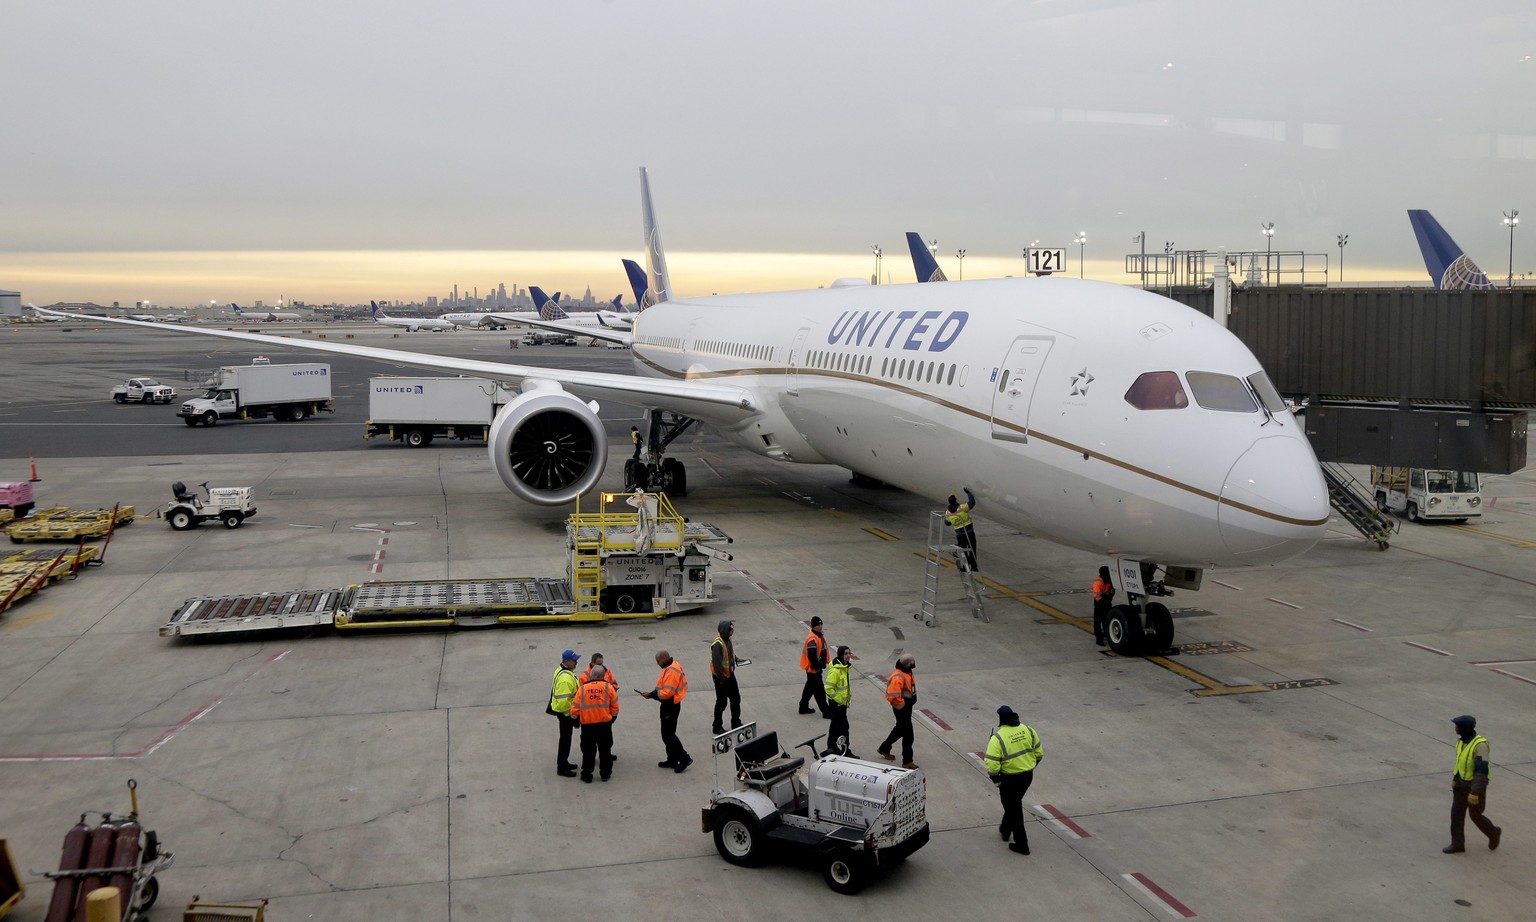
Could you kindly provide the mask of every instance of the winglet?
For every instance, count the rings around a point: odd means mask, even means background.
[[[648,170],[641,166],[640,171],[642,191],[642,215],[648,274],[648,289],[654,296],[653,304],[671,299],[673,293],[671,287],[661,240],[655,219],[648,179]]]
[[[906,236],[917,277],[918,282],[947,281],[947,277],[938,265],[934,254],[918,233],[914,232],[907,232]]]
[[[1409,209],[1408,215],[1429,273],[1437,289],[1459,289],[1490,290],[1495,287],[1484,272],[1471,260],[1427,210]]]

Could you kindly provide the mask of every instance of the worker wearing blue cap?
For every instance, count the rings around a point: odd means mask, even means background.
[[[1032,728],[1021,724],[1019,717],[1009,705],[1002,705],[997,709],[998,725],[989,739],[984,759],[990,779],[998,785],[1004,812],[999,831],[1004,841],[1013,840],[1009,845],[1010,850],[1023,855],[1030,855],[1023,815],[1022,800],[1032,782],[1033,770],[1044,756],[1039,736]]]
[[[574,697],[578,689],[578,683],[574,669],[580,657],[575,651],[567,649],[563,652],[560,665],[553,674],[551,696],[545,712],[556,717],[559,724],[559,740],[557,752],[557,774],[566,777],[575,777],[578,773],[576,765],[569,760],[573,732],[578,722],[571,710]]]

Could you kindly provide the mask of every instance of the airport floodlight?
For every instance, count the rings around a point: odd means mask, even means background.
[[[1337,244],[1340,252],[1339,279],[1341,284],[1344,280],[1344,248],[1347,244],[1349,239],[1349,234],[1337,234]]]
[[[1504,222],[1509,228],[1509,261],[1507,287],[1513,288],[1513,273],[1512,269],[1513,261],[1513,240],[1514,230],[1518,223],[1518,217],[1519,213],[1517,209],[1512,209],[1508,212],[1504,213]]]
[[[957,250],[957,257],[959,265],[958,277],[957,280],[963,280],[963,261],[966,255],[966,250],[962,248]]]
[[[1271,270],[1271,260],[1272,240],[1275,230],[1274,222],[1260,223],[1261,231],[1266,236],[1266,262],[1265,271],[1266,283],[1268,282]]]
[[[928,248],[930,249],[930,253],[936,258],[938,249],[938,244],[936,238],[928,242]]]
[[[872,245],[872,249],[875,261],[875,268],[872,283],[878,285],[880,277],[881,265],[882,249],[880,245]]]
[[[1079,231],[1074,238],[1073,242],[1079,245],[1080,251],[1079,265],[1080,275],[1080,279],[1084,278],[1084,256],[1086,239],[1086,235],[1085,231]]]

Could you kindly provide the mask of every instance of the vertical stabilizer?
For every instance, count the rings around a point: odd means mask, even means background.
[[[937,263],[935,255],[916,232],[907,232],[906,236],[918,282],[947,281],[947,278]]]
[[[636,301],[638,311],[642,311],[655,303],[655,299],[650,294],[648,275],[635,261],[623,258],[622,262],[632,288]]]
[[[652,304],[672,299],[672,292],[663,249],[654,214],[646,167],[641,167],[642,203],[643,227],[647,262],[649,296]]]
[[[1437,289],[1454,289],[1490,290],[1495,287],[1484,272],[1464,253],[1428,210],[1411,210],[1408,214],[1429,274]]]

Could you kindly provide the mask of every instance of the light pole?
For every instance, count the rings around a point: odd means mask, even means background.
[[[1513,240],[1514,230],[1518,223],[1518,217],[1519,213],[1517,209],[1511,209],[1511,211],[1504,214],[1504,222],[1509,228],[1509,257],[1508,280],[1507,284],[1512,290],[1513,284],[1513,274],[1512,270],[1513,258]]]
[[[1174,263],[1173,259],[1174,249],[1174,241],[1165,241],[1164,253],[1167,258],[1167,288],[1168,296],[1171,297],[1174,273]]]
[[[1275,227],[1274,222],[1260,223],[1261,231],[1266,237],[1266,257],[1265,278],[1266,284],[1270,284],[1271,260],[1271,245]]]
[[[1080,251],[1079,265],[1080,275],[1080,279],[1084,278],[1084,257],[1086,238],[1086,231],[1079,231],[1075,237],[1073,242],[1079,245]]]
[[[1349,239],[1349,234],[1337,234],[1337,244],[1340,251],[1339,280],[1342,283],[1344,279],[1344,248],[1347,244]]]
[[[1146,234],[1144,229],[1131,239],[1138,241],[1140,246],[1141,286],[1144,290],[1146,287],[1146,270],[1145,266],[1146,246]]]
[[[962,248],[957,251],[957,257],[959,265],[958,280],[963,280],[963,261],[966,255],[966,250]]]
[[[872,248],[875,260],[875,266],[872,284],[879,284],[882,249],[879,245],[873,245]]]

